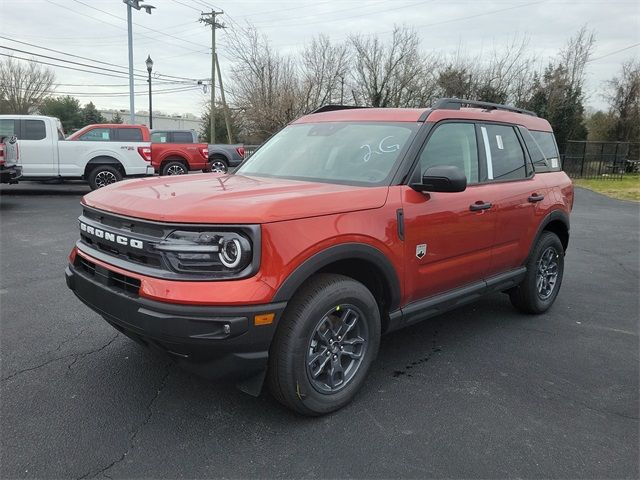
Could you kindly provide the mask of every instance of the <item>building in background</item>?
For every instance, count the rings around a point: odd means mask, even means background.
[[[154,129],[192,130],[200,132],[202,125],[202,119],[191,114],[179,115],[166,115],[153,113]],[[105,118],[110,123],[118,112],[124,123],[129,123],[129,110],[100,110],[100,112]],[[138,111],[135,116],[135,124],[148,125],[149,121],[148,112],[144,111]]]

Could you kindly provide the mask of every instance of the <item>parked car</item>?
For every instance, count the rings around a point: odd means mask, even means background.
[[[156,173],[163,175],[174,175],[185,174],[191,171],[201,171],[210,169],[207,160],[207,145],[203,143],[194,143],[198,135],[193,131],[150,131],[145,125],[107,124],[103,125],[97,124],[88,126],[70,136],[68,140],[77,140],[83,137],[100,136],[106,131],[111,132],[106,136],[109,139],[124,135],[139,138],[146,142],[151,142],[151,163]]]
[[[22,168],[19,162],[19,149],[16,135],[4,136],[0,129],[0,183],[8,183],[13,184],[18,183],[18,179],[22,176]]]
[[[150,163],[150,143],[133,136],[119,133],[115,134],[107,128],[92,131],[85,135],[78,132],[73,135],[79,135],[78,141],[66,141],[61,123],[58,118],[32,115],[0,115],[0,131],[14,135],[18,138],[20,147],[20,157],[23,170],[23,180],[43,180],[59,178],[66,179],[86,179],[93,190],[115,182],[125,177],[138,177],[154,174],[153,168]]]
[[[298,119],[271,138],[232,175],[213,177],[205,175],[129,182],[126,187],[115,185],[85,195],[79,220],[80,240],[72,249],[65,279],[76,295],[114,327],[144,345],[160,348],[184,367],[208,377],[232,377],[244,391],[258,395],[265,378],[276,400],[306,416],[324,414],[346,406],[363,384],[378,350],[381,335],[496,292],[506,292],[515,308],[529,314],[542,314],[552,306],[561,288],[574,195],[571,181],[562,170],[550,123],[532,113],[502,105],[445,98],[429,109],[362,109],[330,106]]]
[[[230,168],[237,168],[244,159],[245,149],[242,144],[208,144],[208,153],[209,163],[211,167],[211,171],[215,173],[227,173]]]

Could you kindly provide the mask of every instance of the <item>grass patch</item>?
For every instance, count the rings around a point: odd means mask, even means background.
[[[630,200],[640,202],[640,175],[636,174],[625,174],[622,179],[574,179],[573,181],[576,186],[583,187],[614,198],[625,200]]]

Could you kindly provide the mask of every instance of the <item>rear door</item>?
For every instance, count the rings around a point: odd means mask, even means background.
[[[524,262],[528,254],[532,226],[539,224],[536,217],[542,211],[548,189],[543,181],[535,175],[531,161],[518,128],[511,125],[486,123],[482,123],[477,126],[482,141],[483,161],[481,163],[482,183],[491,188],[492,208],[496,216],[496,229],[491,261],[488,272],[488,277],[520,267]]]
[[[420,154],[418,166],[420,177],[430,166],[443,165],[453,165],[462,169],[467,177],[467,190],[455,193],[424,193],[415,191],[408,186],[403,187],[402,196],[405,231],[405,254],[406,262],[405,281],[408,303],[481,281],[486,276],[490,263],[495,230],[495,214],[491,207],[493,186],[480,182],[479,156],[478,147],[479,142],[474,122],[444,122],[435,126]]]

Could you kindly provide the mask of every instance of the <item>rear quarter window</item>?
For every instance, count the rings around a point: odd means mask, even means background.
[[[41,140],[46,138],[46,131],[45,122],[42,120],[24,120],[22,136],[21,140]]]
[[[173,132],[172,135],[172,139],[173,143],[185,144],[190,143],[194,143],[193,133],[189,132]]]
[[[125,141],[142,142],[143,140],[142,131],[137,128],[125,128],[123,129],[116,129],[116,139],[119,141]]]
[[[527,149],[528,150],[536,173],[541,173],[555,171],[560,171],[562,167],[556,142],[552,132],[535,131],[531,131],[524,129],[523,135]]]

